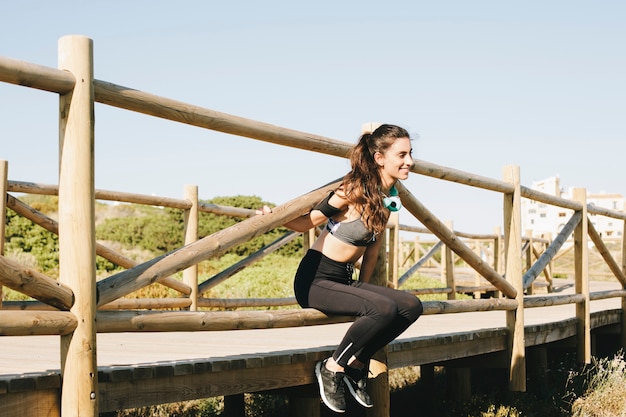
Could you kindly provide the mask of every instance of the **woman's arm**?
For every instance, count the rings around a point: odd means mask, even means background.
[[[303,215],[284,224],[284,226],[292,230],[299,232],[305,232],[323,223],[327,220],[326,216],[319,210],[312,210],[312,211]]]
[[[319,208],[320,204],[319,204],[309,212],[286,223],[283,226],[298,232],[304,232],[323,223],[328,219],[327,215],[323,213],[324,210]],[[340,212],[346,210],[349,204],[348,200],[334,192],[327,200],[326,203],[331,206],[332,211]],[[257,210],[257,213],[262,214],[271,213],[271,208],[264,206],[261,210]]]
[[[359,281],[366,282],[370,282],[373,273],[377,263],[381,242],[382,244],[382,239],[377,239],[375,242],[367,247],[363,256],[359,276]]]

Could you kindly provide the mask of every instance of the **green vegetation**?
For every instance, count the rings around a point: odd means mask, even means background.
[[[56,235],[20,216],[11,210],[7,210],[6,219],[6,236],[5,251],[9,257],[19,260],[23,265],[43,271],[53,277],[58,275],[58,239]],[[33,204],[34,208],[38,204]]]

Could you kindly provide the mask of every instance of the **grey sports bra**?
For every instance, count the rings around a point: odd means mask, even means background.
[[[375,241],[375,233],[374,233],[367,229],[361,218],[350,221],[340,222],[329,218],[326,227],[330,234],[344,242],[356,246],[366,246]]]

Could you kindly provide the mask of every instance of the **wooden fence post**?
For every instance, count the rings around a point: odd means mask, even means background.
[[[413,254],[414,254],[413,260],[413,264],[417,263],[420,259],[421,255],[420,244],[420,239],[419,234],[414,235],[414,240],[413,242],[414,246],[414,250]],[[426,263],[427,267],[431,262],[430,260]]]
[[[448,300],[456,300],[456,286],[454,266],[454,255],[449,245],[445,244],[441,251],[441,260],[442,276],[442,280],[446,285],[446,287],[452,289],[447,295]],[[448,221],[444,224],[452,231],[453,229],[453,225],[452,221]]]
[[[0,255],[4,256],[4,247],[6,232],[6,220],[7,198],[8,182],[7,184],[8,176],[8,162],[5,160],[0,160],[0,232]],[[3,290],[0,284],[0,311],[2,308]]]
[[[479,240],[472,240],[471,246],[474,252],[477,256],[482,258],[482,242]],[[474,277],[474,285],[478,288],[481,284],[481,276],[478,272],[474,270],[472,274]],[[473,295],[474,299],[481,299],[481,290],[478,291],[474,291]]]
[[[582,204],[582,216],[580,221],[574,230],[574,259],[575,293],[584,295],[584,301],[576,304],[576,317],[578,321],[577,342],[577,357],[580,363],[590,363],[591,359],[591,335],[590,312],[589,285],[589,261],[588,238],[587,194],[585,188],[574,188],[572,198]]]
[[[548,283],[548,287],[547,292],[552,293],[554,289],[553,286],[553,271],[554,259],[551,259],[547,266],[547,270],[546,279]],[[545,252],[550,245],[552,241],[552,237],[551,233],[545,233],[540,237],[547,240],[547,242],[543,244],[542,253]]]
[[[73,289],[75,299],[71,311],[76,317],[78,325],[71,335],[61,337],[61,364],[62,376],[61,417],[94,417],[98,415],[98,377],[96,347],[96,306],[95,195],[94,166],[94,102],[93,79],[93,44],[91,39],[81,36],[64,36],[59,41],[59,68],[72,73],[76,81],[73,91],[60,96],[60,117],[59,224],[59,261],[60,281]]]
[[[303,256],[310,248],[314,242],[316,238],[315,228],[312,228],[306,232],[302,233],[303,239]]]
[[[368,392],[374,404],[372,408],[366,410],[365,416],[370,417],[390,417],[390,395],[389,380],[387,364],[387,352],[386,347],[376,353],[370,362],[370,372],[372,375],[368,382]],[[370,282],[377,285],[386,285],[387,277],[387,264],[386,260],[387,242],[387,237],[385,232],[380,237],[383,241],[381,242],[378,260]]]
[[[184,241],[185,245],[192,243],[198,240],[199,213],[198,208],[198,189],[197,185],[186,185],[184,191],[185,198],[192,204],[191,208],[185,210],[184,215],[185,232]],[[198,268],[197,263],[183,270],[183,281],[191,289],[191,293],[189,295],[191,302],[189,309],[192,311],[197,311],[198,305]]]
[[[533,247],[534,243],[533,240],[532,231],[533,230],[529,229],[525,231],[526,238],[528,239],[528,246],[525,252],[525,261],[526,267],[525,271],[528,271],[532,267],[533,263]],[[534,294],[534,286],[535,286],[534,282],[527,288],[527,294],[530,295]]]
[[[495,237],[493,243],[493,267],[499,274],[504,275],[504,265],[502,253],[502,231],[500,226],[496,226],[494,229],[494,235]],[[502,297],[502,293],[496,289],[493,294],[493,298],[498,298]]]
[[[506,322],[509,333],[510,364],[509,373],[509,390],[526,392],[526,369],[524,331],[524,297],[522,268],[521,201],[520,171],[518,166],[505,166],[504,171],[504,180],[515,186],[512,194],[504,194],[504,225],[506,276],[507,281],[516,289],[517,310],[506,311]]]

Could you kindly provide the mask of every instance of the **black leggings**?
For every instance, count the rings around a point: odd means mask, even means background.
[[[295,277],[294,288],[297,301],[304,308],[311,307],[329,315],[349,315],[358,317],[350,327],[333,355],[334,360],[345,368],[352,355],[365,364],[377,352],[406,330],[423,313],[423,306],[418,298],[403,291],[352,280],[352,264],[337,262],[314,250],[309,250],[301,262]]]

